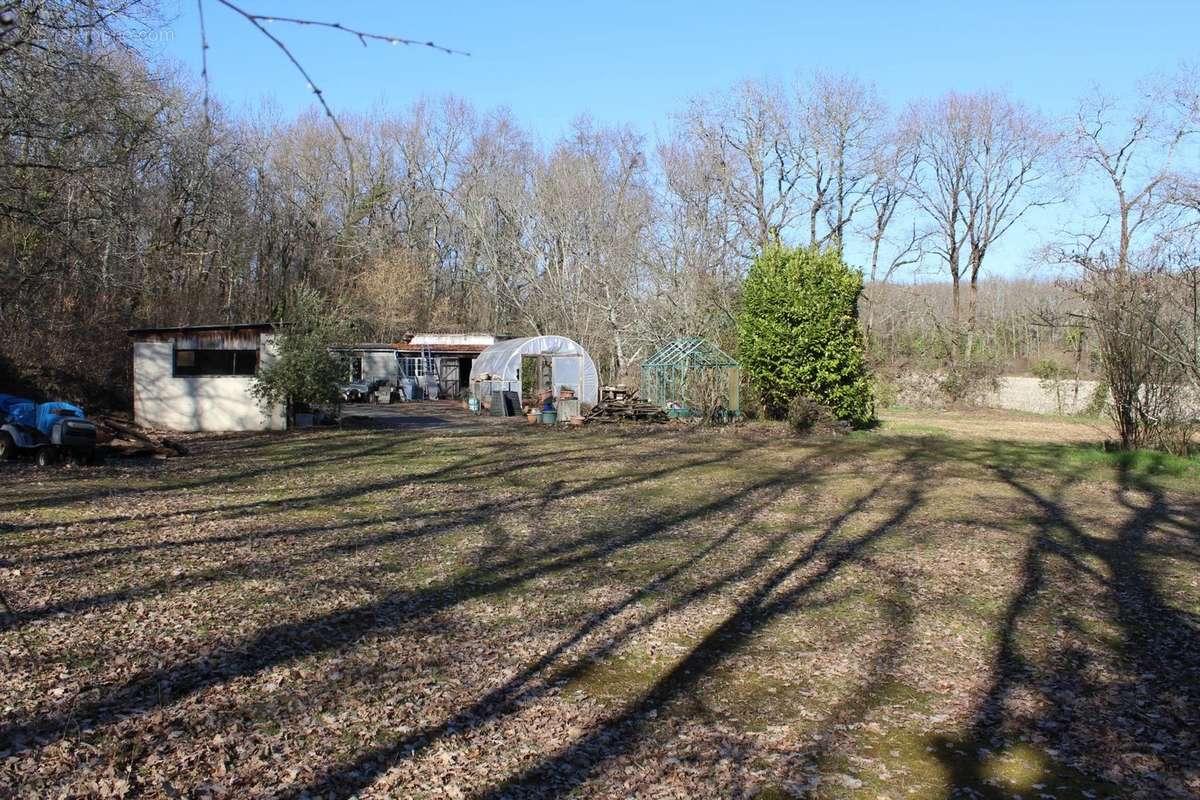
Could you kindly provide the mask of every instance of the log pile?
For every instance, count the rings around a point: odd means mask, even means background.
[[[656,405],[631,396],[620,400],[611,399],[602,401],[593,407],[585,417],[585,423],[598,422],[602,423],[619,422],[667,422],[669,418],[666,412]]]
[[[107,416],[91,417],[97,428],[97,443],[107,448],[106,453],[125,457],[146,456],[157,458],[166,458],[188,454],[188,449],[182,444],[165,437],[158,437],[146,431],[132,427]]]

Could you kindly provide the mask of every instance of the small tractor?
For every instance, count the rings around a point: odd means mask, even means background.
[[[68,454],[81,463],[92,463],[95,455],[96,441],[96,424],[86,419],[82,409],[69,403],[55,402],[38,403],[11,395],[0,394],[0,461],[9,461],[21,454],[31,454],[39,466],[49,466]]]

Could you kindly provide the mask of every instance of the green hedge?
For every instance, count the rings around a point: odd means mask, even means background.
[[[863,288],[861,273],[848,267],[837,253],[813,248],[791,249],[773,246],[754,262],[744,285],[742,309],[738,319],[740,359],[750,383],[772,416],[782,418],[793,398],[800,395],[826,405],[837,418],[863,427],[874,422],[874,403],[864,356],[863,335],[858,323],[857,302]]]

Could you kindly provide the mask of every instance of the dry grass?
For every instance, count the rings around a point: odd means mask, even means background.
[[[0,470],[1,586],[11,607],[0,634],[0,794],[17,796],[268,797],[334,796],[941,797],[1197,796],[1200,694],[1200,500],[1195,463],[1145,456],[1118,458],[1089,447],[999,440],[995,419],[904,414],[874,432],[833,439],[792,440],[775,430],[692,432],[606,428],[558,433],[520,424],[235,438],[198,445],[194,456],[161,464],[50,472],[22,466]]]
[[[976,409],[936,412],[893,409],[880,414],[885,426],[893,430],[912,431],[924,428],[936,430],[959,437],[1061,444],[1099,444],[1117,437],[1110,419],[1101,418],[1053,416],[989,409]]]

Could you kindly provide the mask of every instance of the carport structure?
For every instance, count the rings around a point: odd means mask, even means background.
[[[482,352],[472,366],[470,380],[472,393],[482,401],[490,401],[495,391],[522,392],[522,366],[526,359],[535,358],[542,366],[548,366],[549,374],[545,377],[540,369],[535,384],[545,381],[556,396],[563,388],[573,389],[580,400],[587,405],[597,403],[599,384],[598,374],[594,361],[581,345],[566,336],[545,335],[499,341]]]

